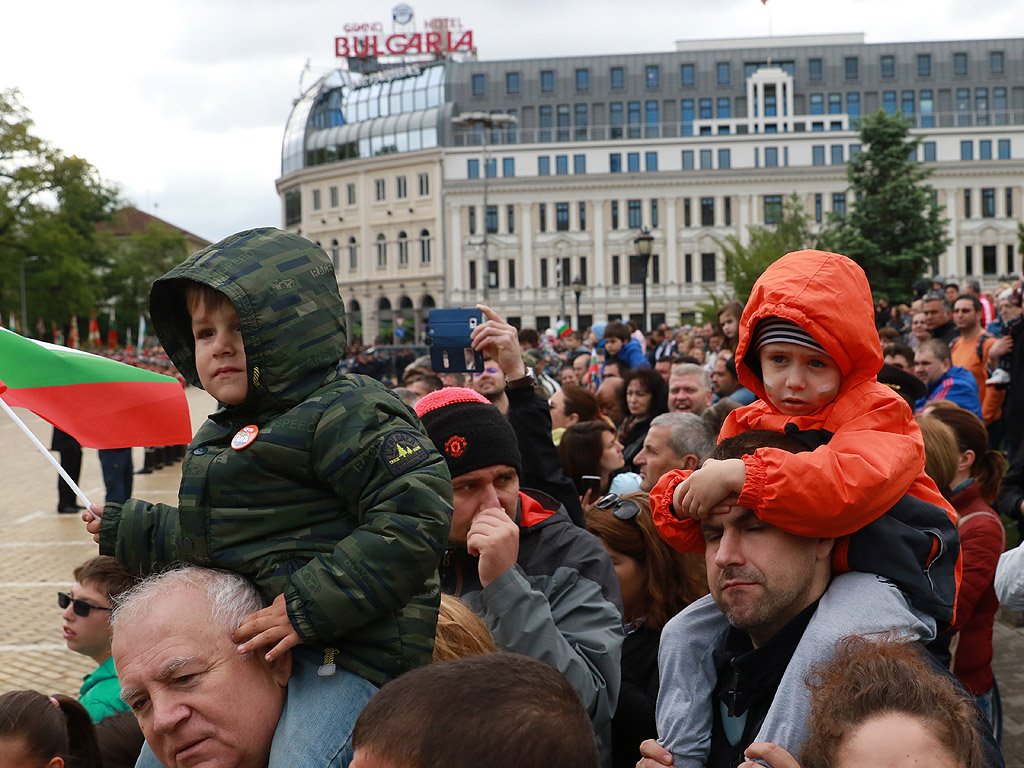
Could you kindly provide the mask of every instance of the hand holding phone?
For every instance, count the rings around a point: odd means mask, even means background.
[[[455,308],[431,308],[428,319],[429,329],[427,342],[430,346],[431,367],[437,373],[478,372],[483,369],[483,353],[473,350],[471,333],[483,323],[482,314],[479,309]]]

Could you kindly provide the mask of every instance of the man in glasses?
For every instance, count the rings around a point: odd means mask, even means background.
[[[112,599],[132,586],[135,580],[131,574],[112,557],[98,556],[87,561],[73,571],[75,583],[69,592],[58,592],[58,606],[63,609],[63,638],[69,649],[93,659],[98,665],[97,669],[85,676],[78,699],[95,722],[118,711],[127,711],[128,707],[123,701],[111,654],[111,636],[110,619]]]

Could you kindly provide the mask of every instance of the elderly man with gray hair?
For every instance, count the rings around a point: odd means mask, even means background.
[[[712,402],[713,397],[712,382],[709,374],[702,366],[692,363],[681,363],[673,366],[670,373],[668,399],[668,411],[673,412],[689,412],[699,416]]]
[[[692,413],[671,412],[657,416],[652,421],[641,450],[634,459],[641,476],[641,490],[649,494],[662,475],[673,469],[690,470],[696,469],[702,459],[715,445],[702,418]]]
[[[182,567],[151,576],[119,598],[112,616],[113,654],[125,702],[132,708],[147,742],[137,765],[176,768],[199,765],[221,768],[274,768],[287,765],[345,767],[352,759],[351,736],[358,710],[352,712],[351,722],[339,722],[336,717],[309,717],[311,702],[300,700],[324,689],[292,676],[292,651],[270,661],[258,653],[239,654],[231,635],[242,619],[265,606],[253,585],[237,574],[196,567]],[[345,689],[331,688],[332,694],[368,698],[377,690],[372,684],[345,671],[321,668],[320,674],[348,675]],[[308,715],[301,721],[288,715],[289,698]]]

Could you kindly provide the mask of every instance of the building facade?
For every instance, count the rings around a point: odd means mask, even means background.
[[[643,227],[655,237],[647,284],[648,324],[685,322],[711,294],[727,295],[721,241],[731,234],[746,242],[749,227],[771,225],[787,196],[796,193],[816,223],[852,205],[845,177],[847,161],[861,150],[856,128],[860,116],[881,110],[908,115],[923,142],[917,159],[934,170],[931,181],[949,220],[950,245],[934,268],[948,280],[975,278],[990,287],[1020,267],[1016,232],[1024,201],[1024,39],[868,45],[860,34],[805,37],[679,42],[675,52],[499,61],[449,61],[401,67],[366,75],[340,70],[323,78],[296,104],[286,129],[279,189],[286,227],[318,242],[334,255],[342,291],[367,340],[390,333],[398,319],[419,338],[429,306],[467,306],[483,300],[519,324],[545,328],[576,316],[574,281],[581,284],[580,323],[625,317],[642,320],[644,269],[633,242]]]

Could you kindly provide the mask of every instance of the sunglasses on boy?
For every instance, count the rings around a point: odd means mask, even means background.
[[[73,611],[75,615],[82,617],[88,617],[92,610],[110,611],[113,609],[94,605],[83,600],[73,598],[70,594],[62,592],[58,592],[58,604],[61,609],[66,609],[69,605],[73,605]]]
[[[617,493],[610,493],[597,500],[596,507],[603,510],[612,509],[614,516],[619,519],[626,521],[632,520],[640,513],[640,507],[635,501],[628,499],[622,499]]]

